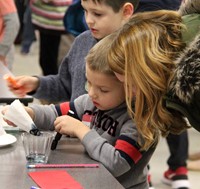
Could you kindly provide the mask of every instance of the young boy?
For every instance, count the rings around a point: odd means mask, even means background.
[[[26,107],[27,111],[32,118],[39,129],[46,130],[55,130],[59,133],[77,137],[80,139],[90,157],[102,163],[125,188],[134,189],[147,189],[149,188],[147,180],[147,165],[155,149],[156,145],[152,145],[148,150],[141,150],[141,147],[144,141],[139,135],[135,124],[128,114],[125,99],[125,95],[124,84],[118,80],[114,73],[110,69],[107,64],[106,53],[115,35],[111,35],[98,42],[90,51],[86,59],[86,73],[88,93],[79,97],[73,101],[62,103],[59,105],[32,105],[32,107]],[[90,127],[87,126],[82,122],[86,116],[91,118]],[[66,115],[70,109],[74,112],[76,119]],[[158,143],[156,139],[154,144]]]
[[[15,89],[9,85],[10,89],[19,96],[23,96],[27,93],[31,93],[34,97],[40,99],[44,99],[48,101],[56,101],[60,102],[65,101],[70,99],[73,100],[77,97],[81,95],[86,93],[85,88],[85,84],[86,80],[85,75],[85,63],[84,59],[88,53],[89,50],[100,40],[109,34],[115,31],[121,27],[125,23],[129,20],[132,15],[138,4],[139,0],[114,0],[116,1],[108,0],[82,0],[81,2],[83,7],[85,11],[85,17],[89,30],[78,36],[75,40],[68,54],[63,61],[60,67],[58,75],[52,75],[44,77],[37,77],[21,76],[16,78],[17,84],[22,87]]]

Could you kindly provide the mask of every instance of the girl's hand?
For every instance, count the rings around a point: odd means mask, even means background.
[[[54,123],[55,129],[58,132],[62,134],[68,135],[74,137],[78,137],[81,141],[85,135],[90,131],[90,128],[82,123],[82,122],[76,119],[71,117],[71,116],[64,115],[64,116],[57,117]]]

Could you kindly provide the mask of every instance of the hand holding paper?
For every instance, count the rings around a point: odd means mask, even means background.
[[[3,125],[1,121],[0,123],[0,147],[8,145],[13,143],[16,142],[17,138],[10,134],[7,134],[3,127]]]
[[[6,133],[2,125],[0,123],[0,136],[7,134]]]
[[[8,108],[4,115],[4,118],[8,120],[13,123],[21,129],[25,131],[35,135],[39,135],[39,132],[36,126],[31,118],[20,101],[18,100],[14,100],[16,101],[12,102],[10,106],[8,106]]]

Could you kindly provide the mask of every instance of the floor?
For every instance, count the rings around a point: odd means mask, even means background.
[[[13,73],[16,75],[40,75],[41,73],[40,66],[39,68],[38,61],[38,46],[37,42],[32,45],[30,54],[26,55],[23,55],[19,54],[20,50],[18,46],[16,47],[15,62],[13,66]],[[165,139],[161,139],[158,146],[156,151],[150,163],[151,167],[152,179],[155,189],[169,189],[172,188],[163,184],[162,184],[161,180],[163,173],[167,168],[166,161],[169,155],[167,144]],[[200,150],[198,146],[199,144],[200,146],[200,133],[193,129],[189,129],[188,131],[189,135],[189,142],[190,140],[189,149],[190,153],[195,152],[199,152]],[[189,171],[189,177],[191,184],[191,188],[194,189],[200,189],[200,181],[197,179],[200,179],[200,171],[198,172],[193,171]],[[34,99],[34,103],[38,103],[38,101]]]

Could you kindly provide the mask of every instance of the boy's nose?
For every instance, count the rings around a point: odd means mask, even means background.
[[[94,89],[90,88],[88,91],[89,96],[93,99],[97,98],[97,94],[95,93]]]
[[[86,14],[88,15],[85,15],[85,19],[88,26],[88,27],[92,27],[90,26],[94,23],[91,15],[90,14]]]

